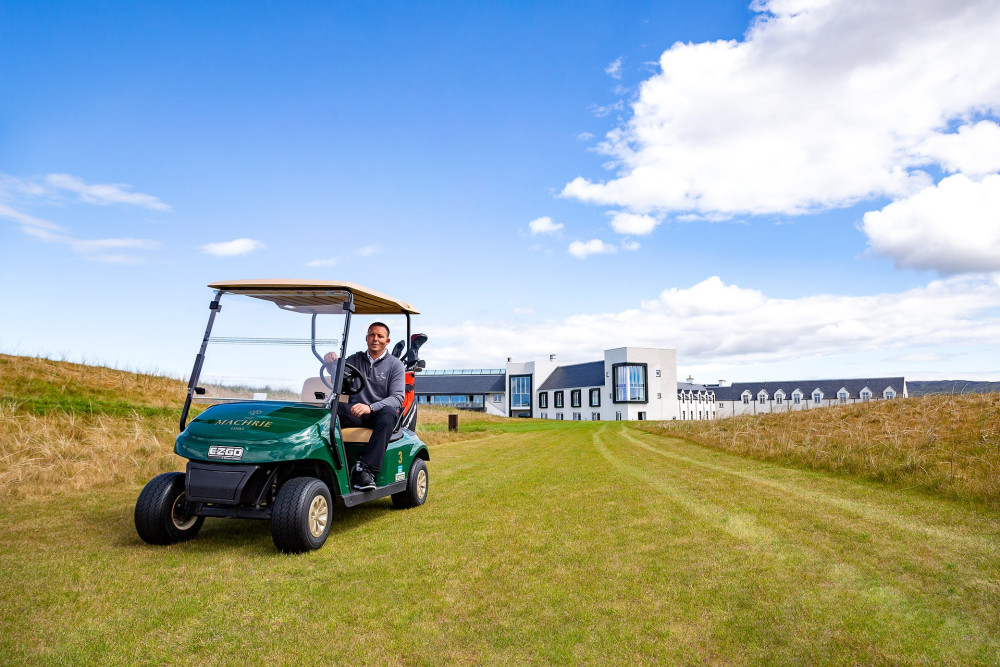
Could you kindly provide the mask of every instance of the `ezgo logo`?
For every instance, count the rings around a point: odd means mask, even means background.
[[[208,451],[208,457],[226,460],[241,460],[243,454],[244,448],[240,447],[211,446]]]

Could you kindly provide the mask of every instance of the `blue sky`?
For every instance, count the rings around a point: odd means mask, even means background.
[[[1000,10],[995,2],[849,2],[845,0],[772,0],[768,2],[378,3],[101,3],[0,1],[0,279],[0,350],[181,374],[188,372],[204,326],[209,281],[281,276],[349,280],[404,298],[421,309],[429,368],[488,367],[555,354],[566,364],[599,359],[604,348],[629,345],[677,348],[679,373],[704,381],[898,375],[913,379],[1000,379],[1000,71]]]

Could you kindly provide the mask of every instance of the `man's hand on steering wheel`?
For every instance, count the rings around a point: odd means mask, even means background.
[[[344,375],[340,393],[349,396],[354,395],[362,391],[366,384],[364,376],[361,371],[351,364],[344,361]],[[336,371],[336,362],[338,358],[335,352],[329,352],[324,358],[325,363],[321,366],[320,373],[321,380],[328,388],[333,389],[333,381]],[[324,373],[330,377],[329,381],[324,375]]]

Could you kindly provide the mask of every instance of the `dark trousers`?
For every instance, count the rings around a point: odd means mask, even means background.
[[[359,418],[350,413],[350,405],[346,403],[339,403],[338,412],[341,428],[352,428],[359,427],[372,429],[373,433],[363,451],[360,461],[364,467],[375,473],[380,472],[388,441],[396,421],[397,415],[395,410],[384,408],[378,411],[367,414]]]

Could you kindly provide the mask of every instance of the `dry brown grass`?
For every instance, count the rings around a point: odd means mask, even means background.
[[[681,436],[697,443],[735,453],[783,463],[803,464],[812,468],[850,474],[895,485],[921,487],[948,496],[1000,505],[1000,393],[932,396],[787,413],[737,417],[708,422],[665,422],[641,426],[647,431]]]
[[[0,355],[0,497],[30,497],[124,483],[143,483],[157,473],[182,468],[182,461],[172,453],[185,386],[180,380],[107,368],[29,357]]]
[[[183,461],[172,452],[178,426],[175,419],[134,414],[130,417],[56,412],[39,415],[22,410],[16,402],[0,398],[0,502],[7,497],[33,497],[118,484],[144,483],[160,472],[183,469]]]

